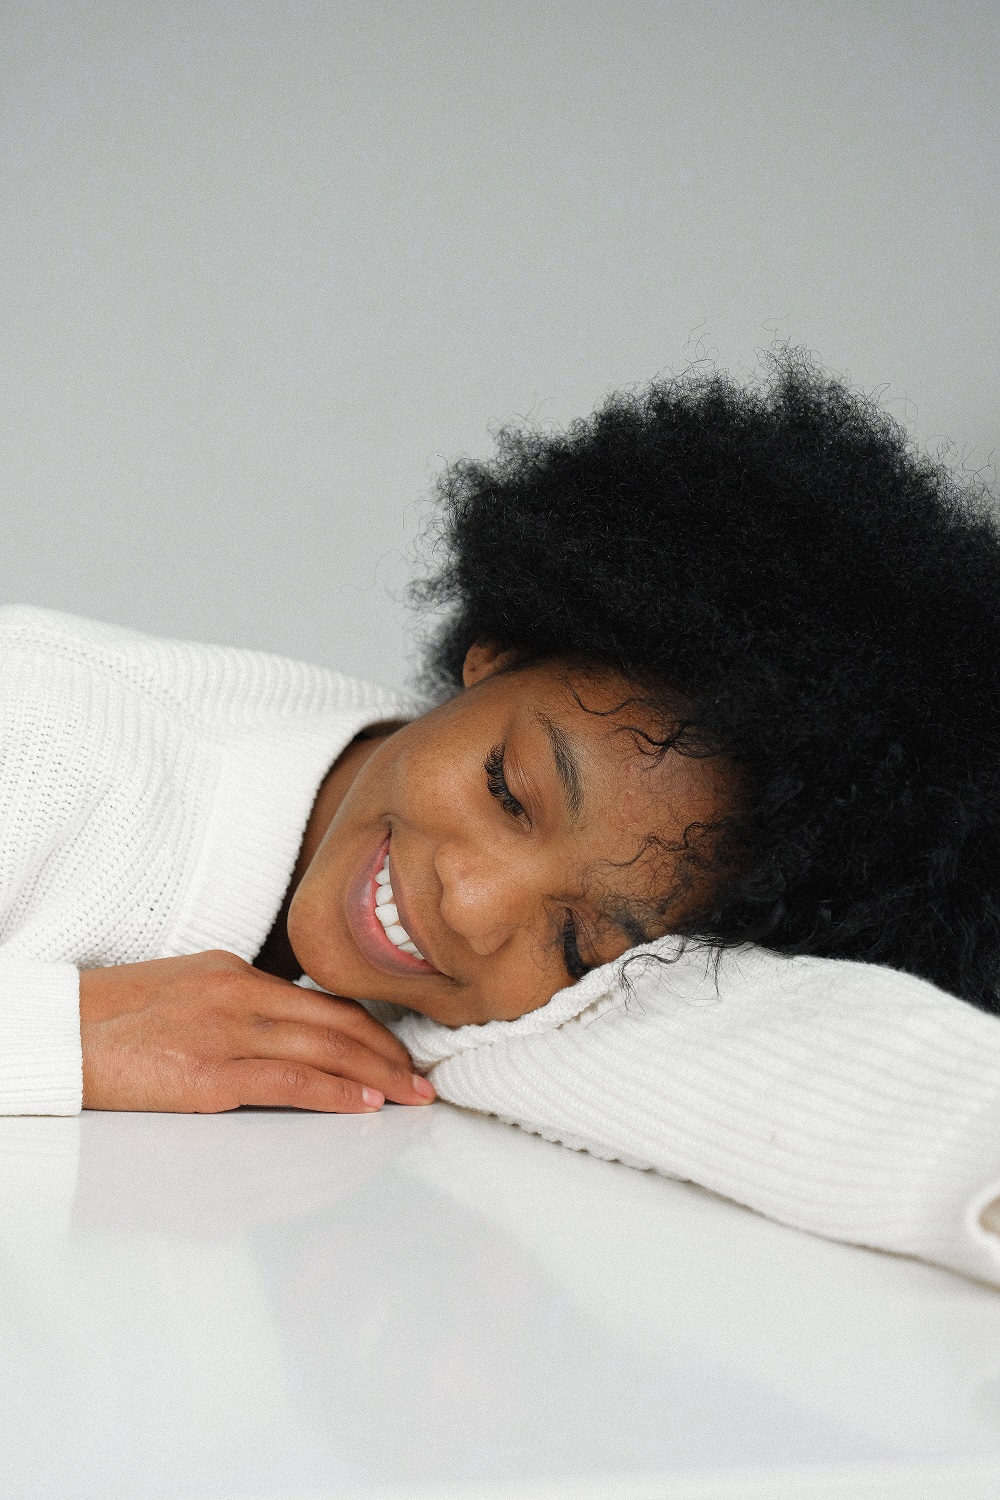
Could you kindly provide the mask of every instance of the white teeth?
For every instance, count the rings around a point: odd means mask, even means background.
[[[375,896],[375,914],[382,925],[385,933],[395,946],[423,960],[423,956],[399,921],[399,914],[394,902],[389,869],[389,860],[387,855],[383,865],[375,876],[376,887]]]

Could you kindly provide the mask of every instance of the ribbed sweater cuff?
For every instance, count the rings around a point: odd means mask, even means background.
[[[79,976],[77,968],[68,963],[6,958],[0,964],[0,1115],[74,1115],[82,1108],[82,1060],[79,1009]]]
[[[750,1102],[742,1123],[715,1115],[711,1094],[674,1075],[674,1108],[662,1112],[657,1130],[629,1130],[624,1119],[630,1106],[641,1110],[651,1103],[639,1084],[606,1078],[603,1107],[595,1107],[585,1066],[575,1077],[554,1048],[539,1048],[534,1057],[504,1057],[494,1048],[436,1065],[429,1075],[443,1099],[490,1113],[569,1147],[697,1183],[786,1224],[834,1239],[918,1257],[1000,1285],[1000,1102],[994,1099],[970,1110],[956,1089],[953,1117],[948,1118],[948,1102],[940,1093],[923,1108],[893,1110],[888,1100],[871,1097],[870,1107],[851,1103],[850,1144],[818,1120],[796,1122],[802,1134],[782,1153],[777,1138],[789,1129],[788,1114],[763,1092]],[[761,1148],[766,1135],[777,1149]]]
[[[644,988],[635,1007],[593,1008],[542,1034],[491,1033],[479,1046],[457,1033],[465,1048],[435,1063],[429,1075],[442,1098],[504,1118],[566,1145],[698,1183],[777,1220],[830,1238],[916,1256],[1000,1285],[1000,1236],[990,1203],[1000,1195],[1000,1022],[909,976],[871,966],[747,958],[742,983],[723,987],[721,998],[669,993],[686,978],[681,966]],[[396,1027],[420,1064],[420,1048],[403,1023]]]

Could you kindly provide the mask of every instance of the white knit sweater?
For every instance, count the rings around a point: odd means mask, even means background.
[[[223,948],[249,960],[259,951],[282,902],[317,790],[331,764],[359,730],[374,722],[403,716],[413,708],[397,695],[340,674],[261,653],[159,639],[49,611],[15,607],[0,610],[0,1088],[0,1114],[62,1114],[80,1111],[82,1084],[77,967],[106,966]]]
[[[910,975],[878,966],[805,957],[787,958],[750,946],[725,953],[717,974],[704,949],[689,949],[678,959],[679,941],[669,938],[637,950],[671,962],[632,962],[629,991],[620,984],[621,962],[605,965],[520,1020],[450,1030],[397,1007],[369,1007],[394,1030],[446,1100],[487,1112],[567,1146],[699,1184],[785,1223],[838,1240],[916,1256],[1000,1284],[1000,1021]]]
[[[634,965],[632,998],[621,989],[618,964],[605,966],[517,1021],[449,1029],[398,1008],[370,1006],[396,1030],[446,1100],[490,1113],[572,1147],[697,1182],[784,1222],[834,1238],[919,1256],[1000,1283],[1000,1022],[910,976],[872,966],[808,958],[786,959],[748,947],[724,958],[718,981],[697,949],[674,963]],[[340,751],[365,725],[413,711],[401,697],[338,674],[259,653],[160,640],[46,611],[19,608],[0,611],[0,1114],[72,1114],[81,1108],[77,965],[108,965],[224,947],[248,959],[258,951],[279,909],[318,785]],[[676,941],[664,938],[651,951],[675,959]]]

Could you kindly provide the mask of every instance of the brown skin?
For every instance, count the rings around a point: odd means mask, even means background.
[[[415,1105],[434,1096],[430,1085],[415,1076],[404,1047],[356,1002],[311,993],[288,982],[298,965],[326,990],[404,1005],[449,1026],[514,1018],[541,1006],[579,974],[577,955],[588,968],[612,960],[645,936],[669,931],[708,894],[694,886],[665,911],[652,892],[673,887],[677,855],[639,852],[650,833],[674,844],[689,824],[717,819],[731,804],[735,782],[724,762],[669,753],[659,760],[641,754],[625,725],[647,727],[635,707],[609,714],[630,694],[629,685],[609,672],[582,672],[557,661],[514,670],[502,653],[476,645],[465,663],[466,692],[390,734],[356,742],[341,756],[319,790],[287,899],[287,944],[280,920],[261,956],[276,973],[265,973],[230,954],[212,953],[84,972],[80,977],[85,1108],[206,1112],[255,1103],[354,1113],[379,1108],[384,1098]],[[426,960],[401,959],[383,944],[358,941],[347,916],[352,891],[369,891],[363,872],[388,837],[393,891],[401,921]],[[571,755],[579,775],[580,807],[574,812],[557,768],[556,745]],[[488,775],[483,763],[500,746],[502,783]]]
[[[304,970],[325,987],[407,1006],[449,1026],[515,1018],[544,1004],[575,977],[566,967],[562,937],[568,913],[574,918],[580,955],[589,968],[611,960],[635,944],[630,936],[601,914],[612,895],[646,904],[655,878],[649,858],[631,863],[647,834],[677,842],[688,824],[718,816],[729,784],[719,761],[669,754],[660,761],[641,754],[623,726],[649,720],[633,706],[619,715],[603,716],[631,694],[629,685],[611,673],[585,675],[557,662],[503,672],[504,658],[484,647],[473,647],[464,666],[467,691],[411,723],[377,746],[358,770],[295,892],[287,920],[290,943]],[[355,944],[344,914],[344,896],[356,871],[387,833],[391,833],[390,868],[401,921],[429,963],[410,977],[384,973]],[[575,817],[569,810],[548,734],[539,714],[563,731],[579,765],[583,805]],[[524,813],[505,807],[490,790],[483,763],[494,746],[503,746],[503,779]],[[646,911],[651,936],[669,924]],[[676,923],[688,908],[679,904],[669,915]]]

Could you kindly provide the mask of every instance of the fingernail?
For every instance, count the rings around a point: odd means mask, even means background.
[[[383,1094],[376,1090],[366,1087],[362,1088],[362,1097],[365,1104],[371,1109],[376,1110],[381,1108],[385,1101]]]
[[[432,1084],[425,1078],[420,1075],[415,1074],[411,1076],[414,1090],[423,1097],[429,1100],[436,1096],[436,1092]]]

